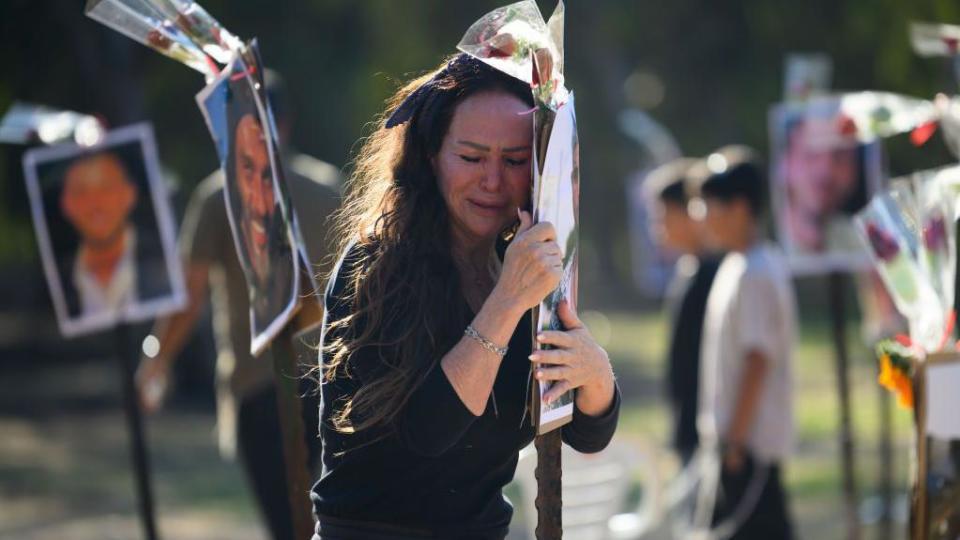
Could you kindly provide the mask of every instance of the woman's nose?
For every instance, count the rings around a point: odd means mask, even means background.
[[[484,176],[482,184],[483,188],[489,191],[497,191],[499,188],[502,181],[503,170],[501,164],[491,160],[484,169]]]

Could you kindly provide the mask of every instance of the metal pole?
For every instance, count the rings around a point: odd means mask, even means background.
[[[847,525],[847,539],[858,540],[862,537],[858,512],[858,500],[855,475],[854,448],[850,403],[849,364],[846,337],[846,276],[838,272],[834,272],[829,275],[830,314],[836,358],[837,389],[840,408],[840,422],[839,439],[843,479],[844,508]]]
[[[137,493],[139,510],[145,539],[150,540],[158,539],[155,517],[149,461],[145,440],[142,418],[134,382],[134,364],[140,359],[136,349],[131,348],[129,326],[125,323],[120,323],[115,330],[116,345],[117,349],[116,354],[121,381],[122,395],[130,442],[131,457]]]

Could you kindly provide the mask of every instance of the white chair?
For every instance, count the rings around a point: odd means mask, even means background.
[[[563,507],[563,528],[565,540],[623,540],[641,538],[660,523],[662,516],[662,487],[653,450],[642,445],[626,443],[615,439],[604,451],[596,454],[581,454],[564,445],[562,451],[563,483],[562,493]],[[515,479],[520,488],[528,538],[534,538],[537,516],[535,506],[537,487],[534,472],[536,465],[536,450],[531,444],[522,451]],[[640,476],[641,498],[639,507],[626,513],[628,500],[638,472]]]

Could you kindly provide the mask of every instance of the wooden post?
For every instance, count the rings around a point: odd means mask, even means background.
[[[859,540],[861,536],[855,473],[854,448],[850,404],[849,367],[846,334],[846,276],[838,272],[831,272],[828,277],[829,282],[830,314],[836,358],[837,389],[840,408],[840,421],[839,440],[842,469],[845,518],[847,525],[847,539],[852,540]]]
[[[535,473],[538,488],[535,503],[538,514],[536,533],[536,540],[560,540],[562,536],[562,479],[561,456],[561,429],[555,429],[547,433],[536,437],[535,446],[537,453],[537,462]]]
[[[276,381],[279,421],[281,429],[288,492],[295,538],[290,540],[303,540],[311,538],[314,532],[312,511],[308,494],[311,483],[307,463],[308,459],[304,432],[302,411],[299,390],[300,377],[293,345],[293,328],[288,324],[273,341],[270,346],[274,364],[274,373]]]
[[[145,442],[144,431],[138,396],[134,381],[134,366],[139,360],[138,350],[131,347],[128,323],[119,323],[115,330],[116,356],[121,381],[123,405],[127,422],[131,456],[137,494],[139,513],[144,535],[147,540],[158,540],[154,511],[151,478],[149,467],[149,459]]]
[[[894,466],[893,428],[890,393],[880,385],[876,385],[879,392],[880,407],[879,452],[880,457],[878,474],[879,480],[879,494],[882,506],[882,512],[877,531],[877,540],[891,540],[893,536],[894,480],[893,476]]]

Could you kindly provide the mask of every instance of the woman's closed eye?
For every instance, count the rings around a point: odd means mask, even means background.
[[[462,154],[458,156],[464,161],[468,163],[479,163],[481,160],[481,158],[477,156],[464,155]]]
[[[517,167],[524,166],[528,164],[529,158],[525,157],[521,158],[505,158],[505,162],[510,166]]]

